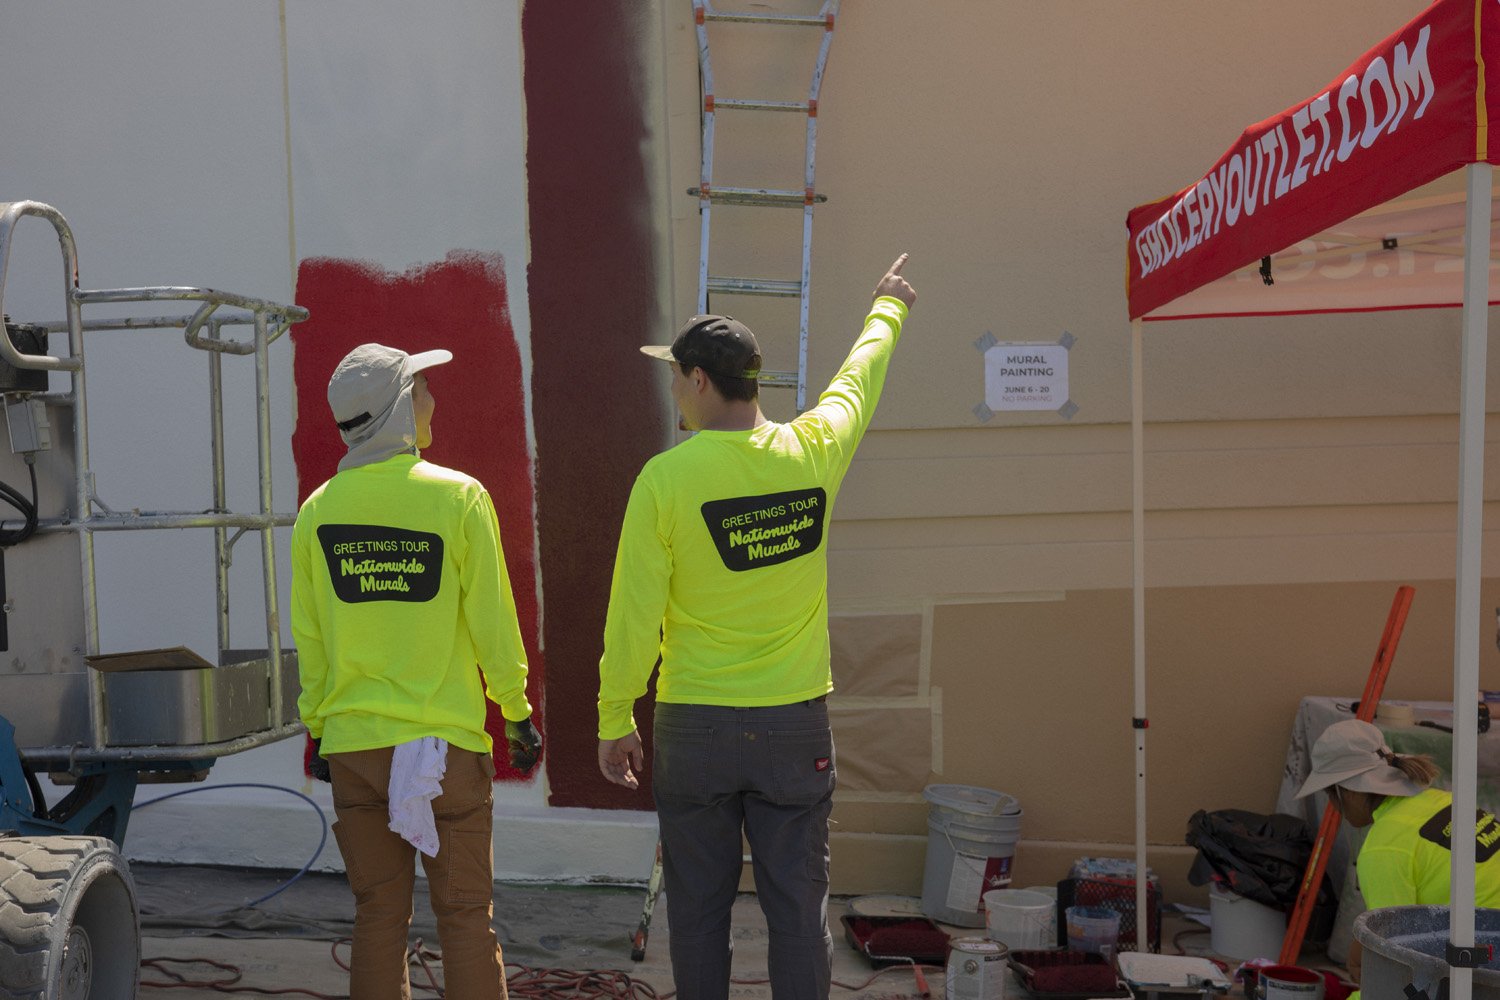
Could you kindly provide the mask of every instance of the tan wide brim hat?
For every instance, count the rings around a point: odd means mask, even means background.
[[[1301,798],[1335,785],[1351,790],[1383,795],[1414,796],[1426,788],[1389,762],[1394,755],[1386,744],[1379,728],[1367,721],[1348,719],[1330,725],[1317,739],[1311,751],[1311,772],[1295,797]]]

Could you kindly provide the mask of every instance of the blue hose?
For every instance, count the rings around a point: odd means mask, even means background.
[[[213,911],[214,915],[251,908],[274,897],[287,889],[309,871],[320,855],[327,841],[328,825],[325,813],[315,801],[303,793],[287,787],[264,783],[238,782],[185,789],[177,791],[137,804],[133,808],[137,810],[180,796],[194,793],[233,788],[257,788],[285,792],[301,799],[307,803],[317,812],[321,826],[319,844],[313,855],[292,877],[272,891],[254,900],[219,911]]]

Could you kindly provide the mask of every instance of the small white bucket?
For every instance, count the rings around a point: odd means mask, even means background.
[[[1279,956],[1286,929],[1286,916],[1278,910],[1214,885],[1210,888],[1211,948],[1217,954],[1235,959],[1274,958]]]
[[[1058,889],[1056,885],[1035,885],[1022,887],[1028,891],[1046,896],[1053,903],[1049,918],[1048,925],[1045,935],[1045,949],[1055,949],[1059,947],[1059,940],[1056,905],[1058,897]]]
[[[985,892],[983,897],[986,913],[987,934],[990,939],[1004,944],[1012,951],[1041,949],[1055,947],[1055,930],[1050,941],[1047,936],[1049,927],[1055,929],[1055,901],[1042,893],[1021,889],[1001,889]]]

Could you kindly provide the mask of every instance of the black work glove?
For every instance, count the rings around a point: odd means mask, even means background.
[[[313,754],[308,763],[308,773],[312,778],[328,783],[332,783],[328,761],[321,754],[321,738],[312,739]]]
[[[517,770],[524,772],[530,770],[536,762],[541,752],[542,739],[529,717],[520,721],[505,720],[505,734],[509,749],[510,765]]]

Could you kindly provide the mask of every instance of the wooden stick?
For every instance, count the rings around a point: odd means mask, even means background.
[[[1283,965],[1294,965],[1299,954],[1327,865],[1328,850],[1337,834],[1341,817],[1331,800],[1326,806],[1294,908],[1290,915],[1278,962]],[[1404,585],[1397,590],[1355,717],[1367,722],[1373,720],[1414,595],[1414,588]]]
[[[644,960],[653,912],[659,895],[663,876],[662,845],[659,837],[655,849],[655,856],[644,901],[642,915],[636,931],[631,939],[631,956],[633,961],[639,962]]]

